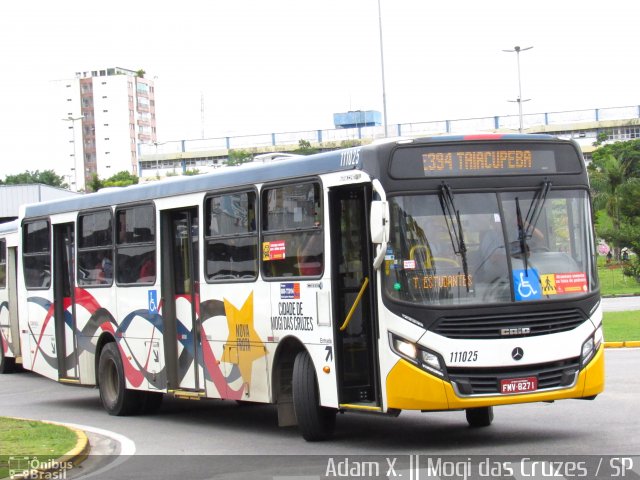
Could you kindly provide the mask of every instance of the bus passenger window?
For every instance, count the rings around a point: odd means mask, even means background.
[[[254,191],[248,192],[236,192],[207,198],[205,212],[205,272],[208,282],[235,280],[253,281],[257,276],[258,240],[256,226],[256,195]]]
[[[77,281],[79,286],[107,286],[112,284],[113,278],[113,235],[111,209],[78,215],[78,232]]]
[[[319,184],[309,182],[266,189],[262,196],[262,217],[263,241],[262,245],[263,275],[272,278],[310,276],[315,277],[322,275],[324,263],[324,236],[322,228],[322,192]]]
[[[25,223],[23,227],[23,260],[25,284],[27,289],[44,289],[49,288],[51,281],[51,254],[50,231],[49,222],[44,220]]]
[[[118,284],[154,284],[156,280],[155,260],[156,256],[155,229],[155,212],[152,204],[119,208],[116,212],[116,280]]]

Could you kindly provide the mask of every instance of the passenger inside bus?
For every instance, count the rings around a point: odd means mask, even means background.
[[[478,281],[490,283],[499,278],[507,276],[507,265],[505,261],[505,250],[504,239],[501,222],[498,214],[490,214],[485,224],[489,227],[480,234],[480,243],[478,251],[479,252],[477,266],[475,270],[475,275]]]
[[[322,274],[322,232],[318,231],[306,235],[307,237],[303,246],[298,249],[298,267],[301,276],[316,276]]]
[[[155,258],[150,255],[145,259],[140,268],[138,276],[137,282],[147,282],[154,281],[156,273],[155,264]]]
[[[98,273],[96,278],[99,283],[110,283],[113,276],[113,265],[111,259],[103,252],[98,252],[98,262],[95,267]]]

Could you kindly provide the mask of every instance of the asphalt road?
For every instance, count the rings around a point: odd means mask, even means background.
[[[610,349],[606,351],[607,385],[605,391],[595,401],[565,400],[554,403],[496,407],[493,426],[482,429],[468,428],[463,412],[424,413],[404,412],[397,418],[357,414],[339,415],[335,440],[319,443],[306,443],[294,428],[278,428],[275,408],[271,406],[242,406],[230,401],[191,401],[168,398],[157,415],[134,417],[110,417],[102,410],[97,390],[62,385],[29,372],[0,376],[0,415],[57,421],[89,426],[117,433],[131,440],[135,446],[136,455],[338,455],[407,455],[411,454],[454,455],[640,455],[640,378],[637,374],[640,363],[640,349]],[[257,465],[266,458],[276,459],[281,457],[248,457],[236,461],[249,468],[254,460]],[[277,461],[273,468],[279,468],[288,462]],[[189,457],[188,465],[199,463]],[[143,459],[131,459],[130,466]]]
[[[639,310],[640,310],[640,296],[630,296],[628,297],[615,297],[603,298],[602,302],[604,312],[611,311]]]

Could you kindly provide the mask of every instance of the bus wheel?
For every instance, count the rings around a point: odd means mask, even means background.
[[[2,344],[0,342],[0,374],[4,374],[13,373],[15,369],[15,358],[11,357],[6,357],[2,348]]]
[[[101,353],[99,361],[98,373],[100,397],[104,408],[110,415],[119,416],[124,416],[133,414],[140,410],[142,406],[142,401],[141,392],[126,389],[126,384],[123,366],[118,347],[114,341],[105,345]]]
[[[466,415],[467,421],[470,427],[478,428],[479,427],[486,427],[491,425],[494,416],[493,411],[493,407],[489,406],[490,407],[483,407],[466,409]]]
[[[298,425],[304,439],[308,441],[316,441],[328,439],[332,436],[335,425],[336,410],[320,406],[319,399],[319,390],[313,363],[308,352],[304,351],[297,354],[294,364],[292,380],[293,402]]]

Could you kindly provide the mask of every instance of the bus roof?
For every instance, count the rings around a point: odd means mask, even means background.
[[[337,171],[355,169],[357,165],[342,165],[340,150],[313,155],[291,158],[281,162],[246,164],[236,167],[227,167],[210,173],[193,176],[185,176],[172,179],[125,187],[119,187],[103,189],[98,192],[74,198],[27,205],[25,209],[24,218],[30,218],[85,209],[99,208],[111,205],[129,203],[204,191],[208,191],[283,179],[316,175]]]
[[[26,205],[24,209],[24,218],[42,217],[53,214],[104,207],[119,204],[124,204],[205,191],[211,191],[239,186],[293,178],[317,175],[339,171],[370,167],[371,173],[377,174],[380,166],[371,164],[377,162],[376,155],[366,155],[370,161],[363,162],[364,154],[387,148],[392,144],[401,145],[405,144],[414,145],[447,142],[476,141],[563,141],[554,136],[542,134],[479,134],[475,135],[447,135],[419,138],[394,139],[356,148],[361,149],[362,153],[357,161],[344,161],[344,152],[355,148],[337,150],[306,156],[300,156],[277,162],[244,164],[238,167],[227,167],[207,174],[180,177],[173,179],[120,188],[110,188],[94,193],[76,197]]]
[[[16,232],[18,229],[18,224],[19,226],[18,220],[14,220],[12,221],[7,222],[3,223],[0,223],[0,235],[5,234]]]

